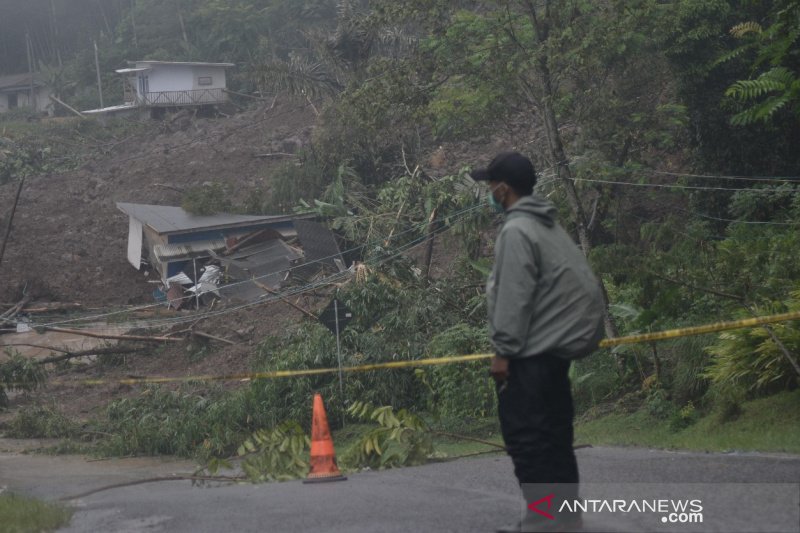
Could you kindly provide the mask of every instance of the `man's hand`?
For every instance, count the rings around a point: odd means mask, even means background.
[[[509,359],[495,355],[491,360],[490,373],[497,383],[502,383],[506,381],[509,375]]]

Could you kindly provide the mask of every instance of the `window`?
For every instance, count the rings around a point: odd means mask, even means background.
[[[198,85],[203,86],[213,85],[213,80],[211,76],[200,76],[202,77],[198,77]]]

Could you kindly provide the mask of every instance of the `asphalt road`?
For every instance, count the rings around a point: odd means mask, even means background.
[[[351,532],[487,532],[516,520],[522,504],[508,458],[497,455],[394,470],[351,474],[346,482],[306,485],[298,481],[257,485],[192,486],[189,481],[171,481],[131,486],[101,492],[70,502],[76,509],[72,522],[63,532],[221,532],[238,531],[279,532],[312,531]],[[663,524],[667,516],[629,512],[586,512],[586,531],[722,531],[729,532],[774,531],[800,532],[800,456],[685,453],[629,448],[592,448],[577,451],[583,481],[582,498],[670,499],[697,498],[703,501],[703,524]],[[49,457],[0,452],[0,487],[51,500],[119,482],[193,471],[192,463],[146,459],[90,461],[77,457]]]

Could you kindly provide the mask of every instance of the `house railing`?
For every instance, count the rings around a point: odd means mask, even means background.
[[[150,106],[168,106],[195,105],[214,104],[226,102],[226,95],[222,88],[209,89],[174,91],[152,92],[145,94],[144,97],[139,99],[139,105]]]

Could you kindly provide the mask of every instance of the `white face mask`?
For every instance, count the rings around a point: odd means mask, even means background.
[[[490,206],[498,213],[504,213],[505,209],[502,203],[495,198],[494,193],[499,187],[503,185],[502,183],[492,189],[490,187],[488,194],[488,198]]]

